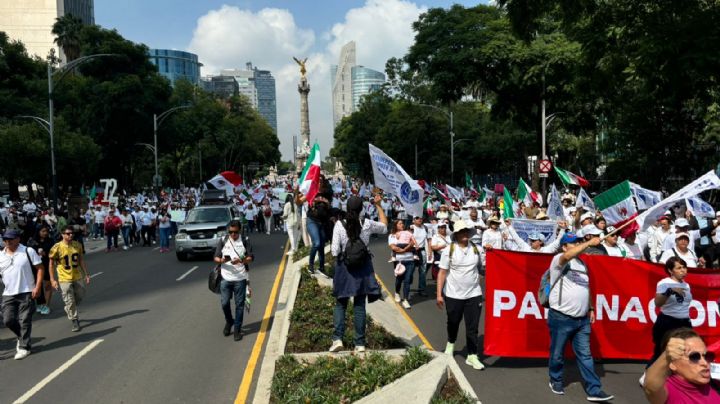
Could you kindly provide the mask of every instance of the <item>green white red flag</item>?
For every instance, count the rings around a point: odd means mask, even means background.
[[[527,206],[532,206],[534,202],[538,202],[538,196],[524,180],[520,178],[518,186],[518,190],[517,192],[518,196],[518,200],[522,202]]]
[[[504,187],[503,198],[503,218],[505,219],[514,218],[515,216],[513,209],[514,202],[510,193],[507,187]]]
[[[617,227],[623,226],[627,221],[633,221],[633,223],[624,228],[620,233],[623,238],[638,230],[639,226],[634,219],[638,214],[635,204],[633,200],[629,181],[622,182],[595,197],[594,201],[597,208],[605,219],[608,224]]]
[[[321,165],[319,145],[315,143],[312,148],[306,164],[298,182],[299,186],[299,191],[303,194],[310,205],[312,205],[315,197],[319,190],[319,185],[321,169]]]
[[[568,171],[557,167],[553,167],[555,171],[561,180],[566,186],[571,185],[575,185],[581,187],[587,187],[591,184],[586,179]]]

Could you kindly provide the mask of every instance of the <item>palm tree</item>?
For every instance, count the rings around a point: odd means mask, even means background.
[[[57,18],[56,22],[53,26],[52,33],[56,36],[54,43],[61,47],[66,57],[66,63],[76,59],[80,56],[80,44],[81,46],[80,34],[83,27],[83,23],[81,19],[70,14]]]

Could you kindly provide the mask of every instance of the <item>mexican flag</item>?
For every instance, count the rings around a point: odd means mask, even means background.
[[[513,204],[514,202],[510,193],[507,187],[504,187],[503,208],[503,218],[507,219],[515,217],[513,209]]]
[[[538,196],[524,180],[520,178],[518,186],[518,199],[526,205],[524,206],[532,206],[534,202],[538,202]]]
[[[214,187],[219,190],[224,190],[227,195],[233,195],[235,188],[243,183],[242,178],[236,173],[232,171],[224,171],[207,181]]]
[[[638,214],[637,210],[633,201],[632,194],[629,181],[627,180],[619,184],[600,194],[594,199],[595,205],[610,226],[621,227],[630,220],[634,222],[621,230],[620,236],[624,237],[638,230],[639,226],[634,219]]]
[[[299,180],[299,191],[304,194],[309,204],[312,205],[315,197],[319,190],[319,182],[321,170],[321,165],[319,145],[315,143],[312,148],[304,169]]]
[[[472,178],[466,171],[465,176],[466,188],[468,189],[472,189],[473,187],[473,183]]]
[[[555,167],[553,168],[561,180],[565,185],[575,185],[581,187],[587,187],[591,184],[586,179],[568,171]]]

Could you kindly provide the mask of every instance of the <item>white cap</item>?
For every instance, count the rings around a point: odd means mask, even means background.
[[[594,225],[590,224],[582,227],[581,231],[583,237],[589,235],[599,235],[603,234],[602,230],[601,230]]]
[[[582,214],[580,218],[580,222],[585,221],[583,220],[589,219],[594,220],[594,214],[591,212],[587,212],[583,214]]]
[[[680,218],[675,221],[675,227],[689,227],[690,225],[687,219],[683,218]]]
[[[684,232],[680,232],[675,234],[675,240],[680,239],[678,238],[684,237],[688,239],[689,240],[690,238],[688,233]]]
[[[576,212],[577,210],[577,208],[573,206],[569,208],[569,212],[572,213]]]

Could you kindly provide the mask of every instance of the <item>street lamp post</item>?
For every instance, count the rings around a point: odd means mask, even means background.
[[[79,65],[88,61],[99,57],[118,56],[115,54],[93,54],[76,59],[59,68],[53,73],[50,61],[47,65],[48,85],[49,113],[49,119],[46,123],[50,138],[51,165],[52,185],[52,206],[57,212],[57,196],[58,192],[57,185],[57,177],[55,163],[54,127],[54,107],[53,94],[54,88],[53,77],[56,73],[58,77],[56,81],[58,83],[64,78],[67,73]]]
[[[441,112],[448,118],[449,124],[450,143],[451,165],[451,183],[454,183],[454,148],[455,144],[454,139],[454,118],[453,111],[449,109],[446,111],[445,109],[429,104],[418,104],[418,105],[431,108]]]
[[[178,110],[190,108],[191,106],[185,105],[174,107],[169,109],[159,115],[153,113],[153,124],[154,144],[152,149],[154,154],[154,168],[155,174],[153,178],[153,186],[160,187],[161,185],[161,179],[159,175],[158,162],[157,132],[158,128],[167,117],[172,113]]]

